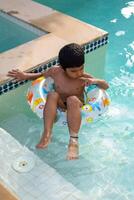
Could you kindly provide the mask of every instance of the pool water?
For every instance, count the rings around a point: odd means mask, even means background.
[[[1,53],[8,50],[18,46],[26,42],[30,41],[39,37],[39,36],[31,31],[26,29],[21,26],[17,25],[17,24],[10,21],[1,16],[0,17],[0,53]]]
[[[53,0],[40,0],[40,2],[87,22],[106,30],[110,33],[109,40],[109,46],[106,59],[105,79],[109,82],[110,86],[108,92],[110,95],[112,103],[108,113],[95,123],[81,127],[79,142],[80,142],[80,159],[76,161],[66,161],[65,158],[69,136],[65,127],[59,127],[55,126],[54,130],[53,139],[47,150],[40,151],[35,149],[36,142],[38,142],[42,132],[42,121],[37,118],[30,110],[24,99],[25,97],[28,85],[24,86],[4,95],[0,99],[0,126],[9,132],[25,146],[27,146],[38,155],[47,163],[57,170],[65,179],[69,181],[80,190],[84,192],[91,200],[130,200],[134,199],[134,143],[134,73],[134,41],[133,37],[134,33],[134,18],[133,14],[134,8],[134,3],[132,0],[131,2],[119,0],[108,1],[104,0],[103,2],[98,0],[91,1],[85,0],[75,0],[67,1],[59,0],[58,2]],[[17,98],[13,96],[17,93]]]

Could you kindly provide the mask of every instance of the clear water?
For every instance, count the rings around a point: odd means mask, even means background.
[[[13,48],[24,43],[32,40],[39,37],[38,36],[38,35],[12,22],[8,20],[1,16],[0,17],[0,53],[4,52],[5,51]]]
[[[67,130],[64,128],[55,126],[54,130],[53,139],[47,150],[40,151],[35,149],[35,146],[38,141],[42,131],[42,122],[30,111],[28,106],[24,100],[28,86],[26,85],[1,97],[0,100],[0,110],[1,114],[0,126],[8,131],[19,140],[22,144],[27,146],[37,154],[47,163],[56,169],[65,179],[69,181],[86,194],[93,200],[133,200],[134,198],[134,142],[134,69],[134,41],[133,37],[134,33],[134,22],[133,9],[134,2],[131,1],[131,5],[128,9],[132,13],[121,14],[121,10],[126,7],[128,7],[128,2],[124,0],[103,1],[97,0],[92,1],[86,0],[71,0],[65,1],[61,0],[57,1],[53,0],[44,0],[42,3],[64,12],[106,30],[110,33],[110,38],[106,64],[105,77],[110,84],[109,94],[110,94],[112,102],[111,107],[108,113],[96,123],[81,128],[79,142],[80,140],[80,159],[76,161],[66,161],[65,158],[69,136]],[[13,96],[17,93],[17,97]]]

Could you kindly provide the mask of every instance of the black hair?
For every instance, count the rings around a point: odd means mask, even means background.
[[[84,50],[80,45],[73,43],[66,45],[60,50],[58,58],[59,58],[59,63],[64,70],[66,70],[66,68],[80,67],[81,66],[84,64]]]

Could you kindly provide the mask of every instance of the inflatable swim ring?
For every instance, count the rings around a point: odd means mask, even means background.
[[[81,110],[82,118],[82,122],[87,123],[93,122],[94,120],[103,114],[107,110],[110,103],[110,100],[108,94],[103,90],[99,88],[95,85],[91,85],[87,87],[85,87],[85,104],[82,106]],[[49,76],[46,80],[44,77],[41,77],[32,82],[32,83],[27,93],[27,100],[32,110],[32,111],[36,113],[38,117],[43,118],[43,111],[46,101],[47,95],[50,91],[54,91],[54,82],[52,78],[50,77]],[[58,119],[56,123],[57,123],[60,125],[66,125],[67,123],[66,116],[66,112],[64,112],[59,109],[57,109],[57,119]]]

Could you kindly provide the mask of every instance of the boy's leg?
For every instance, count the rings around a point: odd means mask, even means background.
[[[48,145],[51,139],[51,133],[54,121],[56,117],[57,103],[58,105],[59,94],[55,92],[52,92],[48,94],[47,99],[43,113],[44,125],[44,129],[42,137],[40,141],[37,145],[36,147],[39,148],[46,148]]]
[[[67,157],[68,160],[77,159],[79,155],[79,150],[78,137],[78,133],[80,128],[81,122],[81,109],[80,109],[82,105],[81,101],[75,96],[71,96],[67,98],[67,118],[69,130],[70,136],[70,141],[69,141]]]

